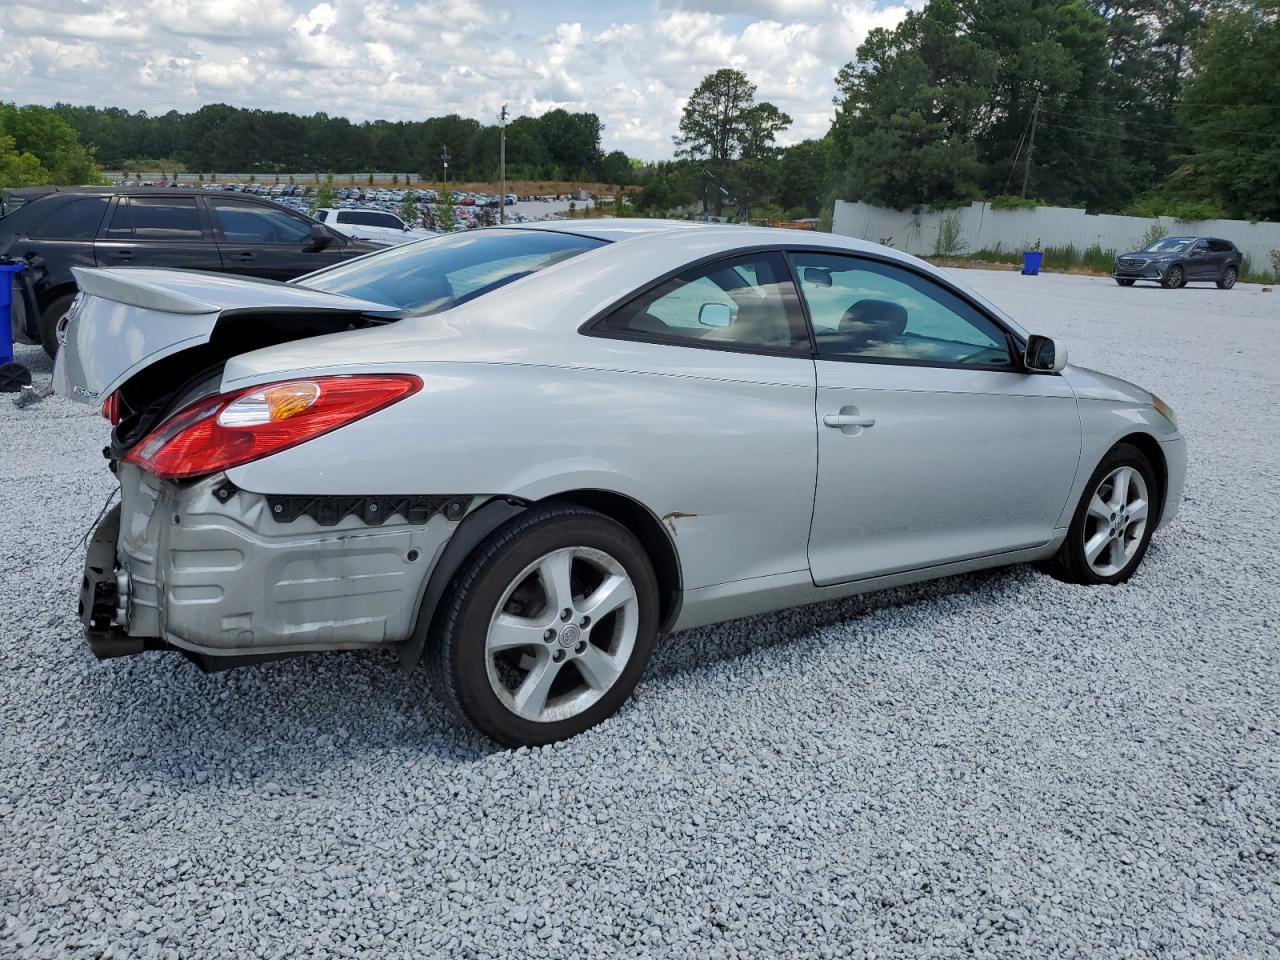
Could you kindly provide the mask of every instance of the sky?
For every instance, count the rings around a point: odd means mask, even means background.
[[[647,0],[508,2],[496,0],[46,0],[40,3],[0,0],[0,100],[48,104],[60,101],[162,113],[214,102],[307,114],[321,111],[358,120],[411,120],[454,112],[491,123],[505,101],[512,115],[537,115],[555,108],[596,112],[605,124],[603,147],[647,160],[668,158],[684,101],[702,77],[725,65],[743,69],[764,98],[794,118],[784,144],[824,134],[830,123],[835,75],[872,28],[893,25],[924,0]]]

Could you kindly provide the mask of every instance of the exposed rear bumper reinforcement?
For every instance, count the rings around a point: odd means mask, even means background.
[[[116,554],[122,505],[116,504],[106,513],[89,540],[78,606],[78,616],[89,632],[108,632],[115,612],[117,594],[116,571]]]
[[[414,630],[423,589],[445,544],[479,497],[429,494],[310,497],[252,493],[238,488],[222,475],[188,483],[164,482],[128,463],[120,464],[121,504],[111,509],[91,536],[81,586],[80,615],[91,650],[100,659],[141,654],[144,650],[177,649],[208,671],[304,652],[363,649],[401,645]]]

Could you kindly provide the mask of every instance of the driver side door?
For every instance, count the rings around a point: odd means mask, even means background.
[[[1200,280],[1216,278],[1219,272],[1217,268],[1217,256],[1211,250],[1209,242],[1205,240],[1198,240],[1193,245],[1187,256],[1186,262],[1187,278]]]
[[[812,324],[816,344],[818,479],[808,553],[814,583],[827,586],[1037,546],[1048,541],[1061,521],[1080,458],[1081,430],[1074,393],[1060,375],[1027,372],[1011,348],[1008,333],[978,307],[930,277],[884,261],[823,252],[795,252],[791,257]]]
[[[311,236],[312,221],[280,208],[242,198],[217,196],[208,199],[216,228],[222,265],[225,271],[264,279],[289,280],[344,260],[345,240],[326,230],[330,237],[329,245],[317,250]]]

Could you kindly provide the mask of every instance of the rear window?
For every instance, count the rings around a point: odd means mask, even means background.
[[[488,229],[472,233],[455,233],[404,245],[314,274],[299,283],[308,288],[353,296],[397,307],[418,315],[442,312],[554,264],[604,245],[605,240],[538,230]]]
[[[75,200],[57,207],[44,221],[30,232],[33,238],[48,239],[91,240],[96,234],[108,204],[109,199],[106,195]]]
[[[196,198],[120,197],[106,235],[112,239],[159,240],[198,240],[203,237]]]

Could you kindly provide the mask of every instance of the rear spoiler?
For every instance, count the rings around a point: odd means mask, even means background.
[[[107,268],[73,267],[72,272],[79,288],[85,294],[124,304],[167,313],[185,315],[231,313],[253,310],[294,310],[355,313],[392,318],[403,314],[400,308],[364,299],[316,290],[298,284],[230,275],[165,268]]]
[[[145,367],[180,352],[209,343],[221,318],[239,314],[340,319],[359,315],[377,322],[388,322],[404,315],[400,307],[313,289],[301,285],[204,272],[141,267],[117,268],[73,267],[73,273],[82,293],[58,327],[60,344],[53,375],[53,388],[60,396],[86,403],[98,403]],[[317,323],[315,333],[335,332],[333,324]]]
[[[216,313],[220,309],[217,304],[147,281],[145,277],[123,275],[93,268],[73,267],[72,272],[79,288],[84,293],[124,304],[171,313],[184,314],[199,314]]]

